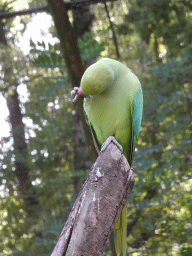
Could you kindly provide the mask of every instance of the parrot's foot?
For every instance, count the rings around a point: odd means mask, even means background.
[[[76,102],[79,97],[80,97],[79,92],[79,87],[74,87],[72,91],[71,90],[71,95],[75,95],[74,100],[73,98],[73,102]]]
[[[105,150],[110,143],[112,142],[118,147],[122,154],[123,150],[123,147],[119,144],[115,138],[116,137],[110,136],[109,136],[105,142],[103,144],[101,148],[101,151],[105,151]]]
[[[81,88],[81,86],[79,87],[74,87],[72,91],[71,90],[71,95],[75,95],[75,98],[74,96],[73,102],[76,102],[79,97],[83,97],[86,98],[87,101],[90,101],[90,97],[88,95],[84,94]]]

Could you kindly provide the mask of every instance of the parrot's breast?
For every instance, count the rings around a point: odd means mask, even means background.
[[[132,101],[132,97],[127,92],[127,88],[122,87],[122,88],[116,87],[114,86],[109,89],[98,95],[91,96],[91,101],[87,101],[85,98],[84,104],[84,108],[89,121],[92,125],[95,131],[98,140],[100,144],[103,144],[109,136],[114,136],[116,139],[122,146],[125,152],[127,152],[130,138],[131,134],[131,117]]]

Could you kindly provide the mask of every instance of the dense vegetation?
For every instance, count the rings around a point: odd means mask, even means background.
[[[130,256],[153,255],[157,256],[170,255],[192,255],[192,149],[192,46],[192,4],[187,0],[180,1],[170,0],[124,0],[107,4],[104,9],[103,3],[90,6],[91,13],[89,22],[93,26],[88,26],[87,31],[78,32],[78,46],[85,65],[105,56],[117,59],[117,51],[119,51],[119,60],[132,69],[141,81],[144,95],[144,108],[142,125],[134,159],[135,178],[136,182],[128,203],[128,251]],[[12,128],[10,136],[1,138],[0,145],[0,248],[0,255],[14,255],[43,256],[50,255],[54,247],[76,197],[91,167],[92,159],[89,154],[86,138],[75,107],[71,100],[70,92],[72,87],[54,24],[50,26],[49,32],[55,40],[48,44],[47,40],[39,38],[38,42],[30,42],[30,54],[24,54],[19,42],[31,18],[29,15],[10,19],[3,19],[6,41],[1,39],[0,58],[0,92],[6,99],[10,114],[9,121]],[[11,110],[15,99],[18,104],[22,118],[18,126],[14,127],[14,114]],[[0,1],[3,10],[14,11],[19,1]],[[23,174],[27,183],[23,184],[17,170],[22,162]],[[106,245],[106,255],[112,255],[109,244]],[[70,21],[77,15],[69,10]],[[37,5],[36,1],[31,1],[27,8]],[[22,142],[17,137],[23,135]],[[17,144],[22,143],[22,149]]]

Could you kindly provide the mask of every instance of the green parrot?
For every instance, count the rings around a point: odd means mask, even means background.
[[[89,67],[87,69],[82,77],[80,87],[75,87],[71,93],[76,95],[73,101],[76,101],[78,97],[83,96],[84,98],[84,109],[89,125],[93,128],[96,135],[94,142],[98,141],[101,145],[109,138],[113,139],[113,136],[123,148],[123,152],[131,167],[132,163],[135,144],[138,138],[141,124],[143,107],[143,96],[141,86],[137,76],[133,74],[131,70],[118,61],[108,58],[103,58]],[[125,206],[120,215],[116,223],[114,232],[115,236],[115,245],[117,256],[126,256],[126,211],[127,207]]]

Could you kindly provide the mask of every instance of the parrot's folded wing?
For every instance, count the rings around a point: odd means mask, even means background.
[[[133,122],[134,138],[134,144],[135,144],[139,136],[139,132],[141,124],[142,119],[143,105],[143,96],[141,88],[134,97],[133,100]]]
[[[134,130],[133,121],[133,116],[130,117],[132,117],[131,120],[132,118],[131,125],[132,123],[131,128],[131,137],[129,142],[129,146],[128,155],[126,156],[128,161],[131,167],[132,164],[134,152],[135,146],[135,142],[134,144],[135,138],[134,140],[135,136],[134,134],[135,134]]]
[[[90,123],[85,111],[84,112],[85,119],[90,128],[94,144],[96,150],[98,154],[99,154],[101,146],[99,142],[98,141],[96,134],[93,127],[91,123]]]
[[[127,159],[131,167],[132,164],[135,147],[137,140],[138,140],[139,132],[141,124],[143,107],[143,97],[142,92],[143,91],[139,90],[133,99],[133,105],[131,119],[132,119],[131,122],[132,123],[131,128],[131,137],[129,143],[129,147]]]

